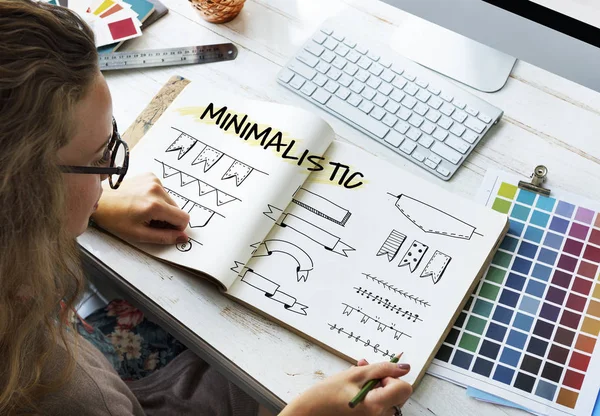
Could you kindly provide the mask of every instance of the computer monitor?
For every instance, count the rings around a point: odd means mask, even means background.
[[[503,86],[512,68],[511,57],[525,61],[600,92],[600,1],[595,0],[382,0],[387,3],[442,27],[438,27],[417,19],[399,27],[399,34],[391,44],[401,54],[434,70],[484,91],[495,91]]]

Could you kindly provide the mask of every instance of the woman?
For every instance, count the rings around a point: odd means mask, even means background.
[[[73,330],[71,312],[83,286],[75,238],[86,229],[90,215],[106,230],[127,240],[169,244],[188,240],[184,230],[190,218],[167,195],[156,178],[150,175],[127,179],[121,187],[119,174],[110,158],[122,144],[113,121],[111,95],[97,65],[97,56],[92,33],[82,21],[68,10],[29,0],[1,0],[0,6],[0,268],[0,414],[21,413],[115,415],[143,414],[150,410],[119,377],[103,355]],[[285,408],[283,415],[393,415],[395,405],[404,404],[411,392],[410,385],[397,379],[408,372],[410,366],[385,363],[370,365],[361,360],[358,366],[330,378],[310,389]],[[346,405],[366,381],[374,378],[383,379],[381,386],[370,392],[359,406],[352,410]],[[201,384],[204,372],[194,379],[196,388],[210,388],[219,375],[213,373],[211,385]],[[151,221],[165,221],[176,229],[153,228],[148,225]],[[109,172],[113,175],[105,193],[101,184]],[[181,380],[168,380],[174,385]]]

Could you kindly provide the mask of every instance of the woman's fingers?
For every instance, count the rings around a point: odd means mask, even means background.
[[[147,222],[154,220],[168,223],[180,231],[185,230],[190,220],[189,214],[183,211],[175,205],[175,206],[169,204],[163,201],[155,201],[150,204],[145,215],[147,219]]]
[[[397,378],[406,375],[410,370],[410,365],[406,364],[400,364],[388,362],[381,362],[376,364],[355,368],[355,381],[362,385],[368,381],[374,379],[382,379],[389,377]]]
[[[395,405],[402,406],[408,399],[412,393],[412,386],[405,381],[390,377],[384,378],[381,383],[381,387],[374,389],[368,393],[364,400],[366,405],[373,405],[385,409],[387,409]]]

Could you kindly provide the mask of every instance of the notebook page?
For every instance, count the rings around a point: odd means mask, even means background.
[[[296,189],[303,183],[335,135],[325,122],[306,111],[283,105],[246,99],[226,93],[212,90],[205,85],[192,83],[177,97],[164,114],[132,151],[128,176],[151,170],[161,181],[164,188],[177,205],[191,215],[187,231],[190,238],[188,243],[171,246],[141,244],[137,246],[150,254],[178,265],[203,272],[217,279],[226,290],[238,275],[232,269],[237,261],[245,262],[251,255],[251,244],[264,238],[274,224],[262,214],[268,203],[286,206]]]
[[[326,179],[333,171],[314,173],[296,194],[292,203],[280,215],[270,215],[276,225],[257,249],[247,266],[240,269],[240,277],[230,289],[229,294],[347,357],[354,359],[366,358],[370,362],[389,360],[395,353],[404,352],[402,361],[410,363],[413,369],[406,379],[411,383],[417,382],[435,352],[444,333],[473,287],[477,277],[507,226],[507,217],[457,196],[370,155],[356,147],[334,141],[325,156],[342,162],[363,174],[362,184],[350,189],[333,185]]]

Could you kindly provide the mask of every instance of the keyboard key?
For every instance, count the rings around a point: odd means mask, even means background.
[[[402,75],[403,77],[412,82],[413,81],[415,81],[416,77],[412,74],[407,72],[404,72]]]
[[[300,89],[305,82],[304,78],[300,77],[302,76],[295,75],[294,76],[292,79],[289,83],[292,87],[296,89]]]
[[[376,93],[374,90],[369,87],[365,87],[365,88],[362,92],[363,97],[367,99],[368,100],[372,100]]]
[[[457,136],[462,136],[466,129],[463,125],[456,123],[455,123],[451,126],[450,131],[450,132]]]
[[[328,38],[323,44],[323,46],[330,50],[334,50],[337,46],[340,43],[336,41],[336,40],[332,38]]]
[[[482,113],[481,112],[478,116],[479,119],[485,123],[489,124],[492,120],[492,118]]]
[[[413,97],[409,96],[405,96],[401,103],[402,103],[402,105],[410,109],[411,109],[416,105],[417,101]]]
[[[344,45],[345,43],[348,47],[353,48],[356,46],[356,42],[350,39],[344,39]]]
[[[339,83],[345,87],[347,87],[353,82],[353,78],[346,74],[342,74],[342,75],[338,80]]]
[[[422,134],[419,130],[412,127],[411,127],[406,134],[407,137],[414,141],[417,141],[422,135]]]
[[[343,69],[346,64],[346,60],[338,56],[339,57],[336,57],[332,63],[333,66],[339,69]]]
[[[437,124],[443,128],[447,130],[452,126],[453,122],[454,121],[449,118],[444,116],[442,116],[438,122]]]
[[[384,138],[388,132],[389,128],[364,113],[360,110],[343,101],[337,97],[333,96],[327,102],[326,106],[336,113],[374,135],[380,139]]]
[[[403,121],[398,121],[394,127],[395,130],[402,134],[405,134],[408,130],[410,127],[411,126],[407,123]]]
[[[436,128],[436,126],[432,123],[428,121],[425,121],[420,127],[422,131],[429,135],[431,135]]]
[[[459,100],[454,100],[453,103],[456,107],[462,110],[465,109],[466,105],[465,103]]]
[[[450,136],[446,139],[445,143],[452,148],[465,155],[470,148],[470,147],[468,143],[458,137],[457,137],[452,134],[450,134]]]
[[[366,57],[362,56],[357,63],[358,66],[366,70],[367,69],[371,66],[372,62],[371,60]]]
[[[408,94],[412,96],[413,96],[417,93],[419,89],[414,84],[410,83],[408,83],[404,88],[403,90]]]
[[[368,57],[375,62],[377,62],[379,59],[381,57],[372,51],[369,51],[367,54]]]
[[[348,54],[350,50],[347,46],[340,43],[336,48],[334,51],[339,55],[342,57],[344,57]]]
[[[441,92],[440,96],[444,101],[451,102],[455,98],[452,95],[446,92]]]
[[[397,117],[394,116],[388,113],[387,113],[381,121],[389,127],[393,127],[397,121],[398,120]]]
[[[438,155],[454,164],[458,164],[461,159],[461,154],[457,152],[448,146],[436,140],[430,150]]]
[[[370,75],[367,71],[360,69],[359,69],[355,76],[356,79],[362,82],[366,82],[369,79]]]
[[[379,106],[382,107],[387,103],[388,99],[385,95],[378,93],[376,93],[376,94],[372,101]]]
[[[402,75],[403,71],[404,72],[403,68],[400,67],[396,64],[392,64],[391,69],[394,72],[399,75]]]
[[[450,173],[450,171],[444,167],[440,165],[436,170],[438,170],[436,171],[442,175],[442,176],[447,177]]]
[[[333,51],[326,50],[321,56],[321,59],[327,62],[327,63],[331,63],[336,57],[335,53],[331,52]]]
[[[437,165],[438,164],[443,160],[438,156],[436,154],[430,153],[428,157],[429,161],[430,160]]]
[[[404,140],[404,142],[400,145],[399,149],[405,153],[409,155],[410,155],[417,146],[416,143],[413,142],[409,140]]]
[[[313,80],[311,79],[316,75],[316,71],[312,68],[297,60],[293,60],[289,65],[288,68],[305,78],[309,80]]]
[[[385,141],[395,147],[398,147],[403,142],[404,138],[403,136],[399,134],[394,131],[390,131],[386,136],[384,139]]]
[[[296,58],[310,67],[313,68],[320,62],[318,58],[311,54],[305,51],[304,51],[300,53],[299,53]]]
[[[389,69],[385,69],[381,75],[381,78],[386,82],[391,83],[394,78],[395,78],[395,74],[390,70]]]
[[[357,107],[362,101],[362,97],[356,94],[351,94],[346,101],[355,107]]]
[[[425,160],[425,156],[420,153],[421,152],[415,151],[411,156],[415,159],[420,162],[423,162]]]
[[[397,102],[401,102],[401,101],[405,96],[406,94],[403,92],[397,89],[394,89],[390,95],[390,98]]]
[[[400,105],[395,102],[389,99],[384,108],[389,112],[393,114],[395,114],[398,110],[400,106]]]
[[[326,73],[331,67],[329,64],[322,61],[320,61],[315,68],[318,71],[322,73]]]
[[[363,100],[359,106],[359,110],[360,108],[364,113],[368,114],[374,107],[374,104],[369,101],[365,100]]]
[[[422,89],[416,94],[416,98],[421,101],[423,102],[427,102],[430,99],[431,95],[430,93],[423,89]]]
[[[313,80],[314,83],[321,87],[322,87],[329,81],[326,76],[323,76],[325,75],[318,73]]]
[[[350,90],[358,94],[360,94],[363,90],[365,87],[365,85],[360,82],[356,80],[354,80],[350,86]]]
[[[437,122],[441,116],[441,114],[437,111],[433,110],[429,110],[425,116],[425,117],[433,123],[437,123]]]
[[[331,96],[328,92],[321,88],[318,88],[316,92],[312,94],[311,98],[320,103],[321,104],[325,104],[327,101]]]
[[[366,83],[369,86],[374,89],[377,89],[381,83],[382,82],[379,78],[375,77],[370,77]]]
[[[428,82],[420,78],[415,81],[415,82],[418,86],[425,89],[429,84]]]
[[[415,107],[414,107],[413,111],[422,116],[426,114],[428,112],[429,108],[426,104],[420,102],[419,101]]]
[[[440,112],[447,116],[451,116],[454,111],[455,111],[455,107],[447,103],[445,103],[441,106],[440,111]]]
[[[385,58],[380,58],[379,60],[379,64],[386,68],[390,68],[392,63],[391,62],[391,61]]]
[[[458,110],[453,113],[452,118],[456,121],[460,123],[465,122],[463,121],[467,118],[467,114],[463,111]]]
[[[473,117],[470,116],[465,120],[464,125],[472,130],[473,130],[479,134],[483,132],[486,126],[486,125],[477,119]]]
[[[278,75],[278,77],[282,82],[287,83],[293,78],[294,74],[293,72],[286,68],[283,68]]]
[[[424,120],[424,119],[416,114],[413,114],[408,121],[409,121],[410,124],[418,128],[419,127],[423,124]]]
[[[301,91],[305,94],[309,96],[313,93],[316,89],[317,88],[315,84],[311,82],[306,82],[302,87],[300,90]]]
[[[369,115],[377,120],[380,120],[385,116],[386,112],[382,109],[379,107],[375,106],[371,111],[369,114]]]
[[[313,37],[313,39],[316,43],[321,44],[327,39],[327,37],[324,33],[320,32],[316,32]]]
[[[424,162],[425,165],[435,170],[437,166],[438,165],[431,160],[430,159],[426,159]]]
[[[422,135],[418,141],[419,143],[420,144],[426,148],[428,148],[433,144],[434,140],[430,136],[426,135]]]
[[[350,94],[350,91],[347,89],[343,87],[341,87],[336,91],[335,95],[344,100],[347,99]]]
[[[346,57],[350,62],[355,63],[360,59],[361,55],[357,52],[353,50],[351,51],[350,51]]]
[[[470,115],[471,115],[475,117],[479,114],[479,111],[476,109],[472,107],[468,106],[467,105],[465,111]]]
[[[393,89],[393,88],[390,84],[386,83],[383,83],[379,86],[378,91],[387,96],[388,95],[390,94]]]
[[[441,128],[436,128],[432,134],[432,136],[436,139],[440,141],[444,141],[448,135],[449,135],[447,131],[446,131]]]
[[[324,47],[314,42],[309,42],[305,47],[306,50],[317,57],[318,57],[325,51]]]
[[[376,63],[370,66],[369,71],[370,72],[376,76],[378,76],[382,73],[384,68],[380,65]]]
[[[332,79],[335,80],[336,80],[343,74],[337,69],[332,67],[327,73],[327,76]]]
[[[470,130],[466,130],[462,136],[462,138],[471,144],[475,143],[479,136],[477,134]]]
[[[433,96],[435,97],[430,98],[428,102],[428,105],[433,108],[437,110],[440,108],[443,103],[443,102],[440,98]]]
[[[434,95],[439,95],[441,91],[440,89],[432,85],[429,85],[428,90]]]
[[[355,48],[356,51],[363,55],[365,55],[368,51],[368,50],[365,46],[358,44]]]
[[[350,63],[343,68],[343,70],[344,72],[351,76],[354,76],[358,70],[358,69],[357,65]]]
[[[346,38],[339,32],[334,32],[331,36],[338,41],[342,41]]]
[[[403,89],[405,85],[406,87],[407,82],[404,78],[398,77],[397,77],[393,80],[392,85],[400,90]]]
[[[412,114],[412,112],[407,109],[403,107],[401,107],[399,111],[396,114],[403,120],[408,120]]]
[[[327,27],[322,27],[319,29],[327,35],[331,35],[333,34],[333,30],[331,28]]]
[[[328,80],[324,87],[327,91],[333,94],[334,93],[338,90],[339,86],[340,85],[335,82],[336,81]]]

